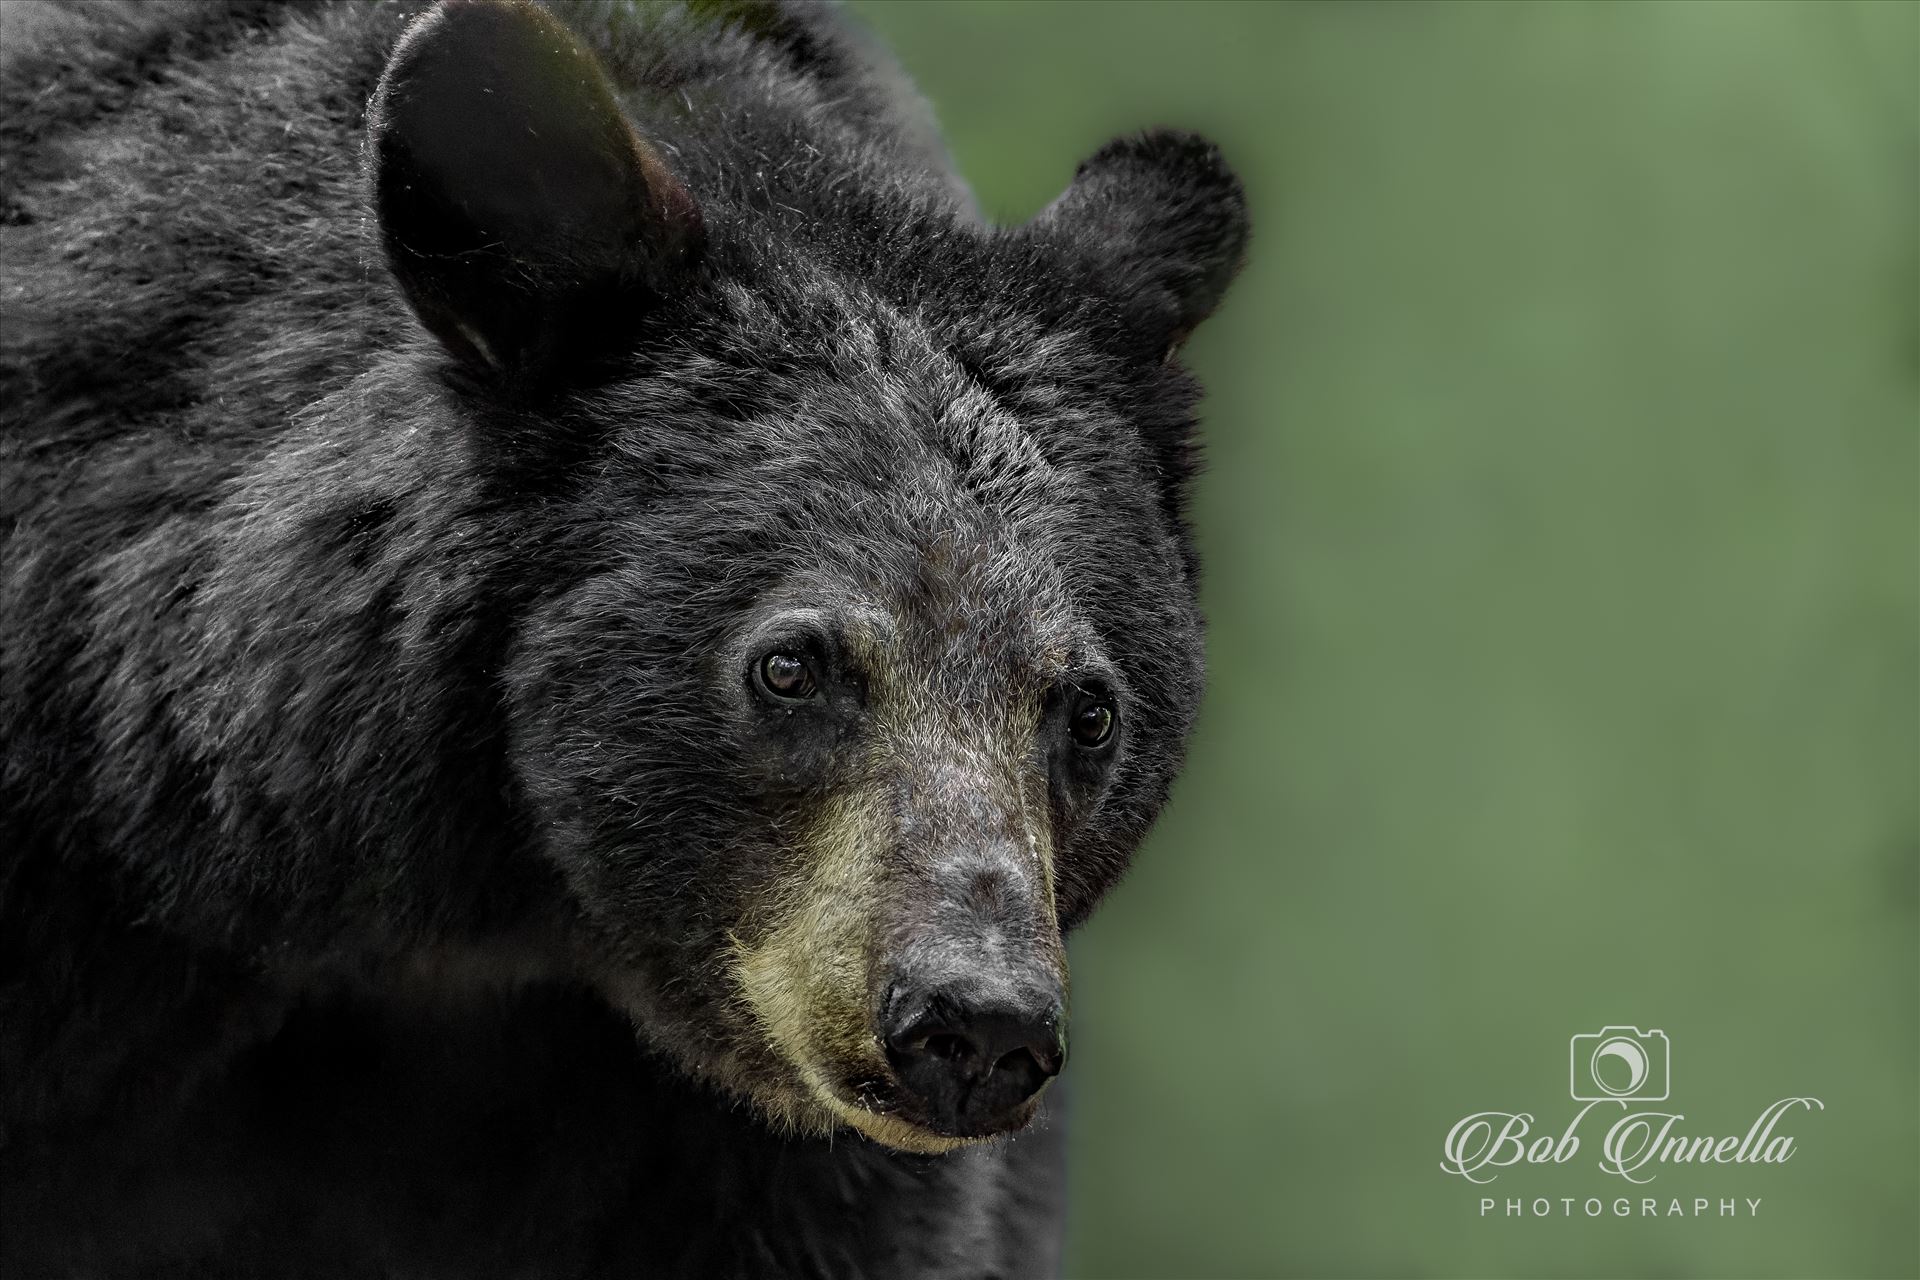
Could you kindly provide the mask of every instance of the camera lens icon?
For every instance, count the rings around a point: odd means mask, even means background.
[[[1607,1027],[1596,1033],[1571,1037],[1571,1092],[1575,1101],[1659,1101],[1669,1097],[1670,1046],[1666,1034],[1658,1029],[1643,1032],[1631,1027]]]

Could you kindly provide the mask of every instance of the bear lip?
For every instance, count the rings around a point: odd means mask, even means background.
[[[842,1123],[883,1146],[916,1154],[938,1154],[968,1146],[984,1144],[1025,1130],[1037,1115],[1040,1101],[1053,1081],[1048,1080],[1031,1097],[987,1127],[971,1130],[940,1125],[909,1103],[889,1070],[883,1078],[864,1077],[856,1082],[830,1081],[814,1068],[800,1068],[809,1092]]]

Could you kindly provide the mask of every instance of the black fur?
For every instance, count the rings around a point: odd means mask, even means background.
[[[0,1265],[8,1275],[1017,1275],[1053,1269],[1061,1200],[1057,1125],[938,1158],[899,1155],[858,1136],[779,1137],[742,1100],[733,1075],[766,1072],[717,963],[732,929],[790,875],[789,831],[820,790],[747,721],[720,660],[777,604],[880,592],[954,655],[928,679],[957,705],[1011,696],[1036,671],[1035,626],[1072,615],[1126,694],[1124,747],[1097,776],[1053,774],[1059,922],[1078,923],[1119,875],[1165,799],[1200,692],[1200,629],[1183,504],[1192,469],[1193,386],[1170,352],[1217,303],[1245,246],[1240,188],[1204,141],[1163,132],[1110,144],[1030,227],[983,225],[898,72],[830,9],[747,1],[662,8],[606,2],[552,7],[572,34],[538,34],[564,73],[527,90],[511,58],[495,87],[540,98],[532,119],[614,157],[602,170],[512,136],[428,163],[407,94],[466,93],[462,76],[389,58],[438,24],[507,23],[509,46],[552,20],[510,8],[458,6],[408,29],[419,4],[9,5],[0,25],[0,1142]],[[483,200],[540,165],[557,188],[542,199]]]

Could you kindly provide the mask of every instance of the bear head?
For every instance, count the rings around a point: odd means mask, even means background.
[[[819,121],[744,112],[705,121],[691,97],[665,108],[616,85],[579,38],[537,6],[479,1],[442,4],[407,30],[369,108],[368,167],[374,214],[393,276],[431,340],[421,345],[502,491],[545,512],[537,592],[502,672],[511,770],[577,917],[575,962],[679,1068],[753,1102],[776,1124],[816,1134],[844,1125],[895,1148],[931,1153],[1023,1125],[1066,1052],[1065,934],[1118,878],[1167,797],[1202,690],[1202,627],[1183,503],[1193,464],[1194,384],[1175,359],[1178,343],[1218,302],[1242,257],[1247,227],[1241,188],[1209,143],[1161,131],[1115,141],[1086,162],[1060,199],[1024,227],[993,228],[951,198],[890,171],[884,149]]]

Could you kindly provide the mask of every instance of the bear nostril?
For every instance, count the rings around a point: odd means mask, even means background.
[[[1023,1047],[1005,1053],[994,1065],[995,1071],[1011,1071],[1040,1066],[1038,1060],[1031,1050]]]
[[[937,1033],[927,1037],[924,1043],[925,1052],[935,1057],[955,1061],[973,1056],[973,1046],[964,1038],[956,1034],[944,1033]]]

